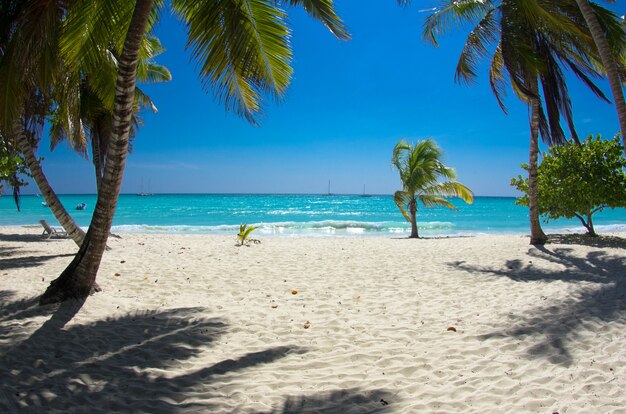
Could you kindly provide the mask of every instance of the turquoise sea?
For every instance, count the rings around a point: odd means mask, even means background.
[[[167,194],[147,196],[121,194],[114,222],[114,233],[190,233],[235,234],[240,223],[258,224],[257,235],[355,236],[360,235],[408,235],[410,227],[399,212],[390,195],[371,196],[329,195],[274,195],[188,194]],[[514,198],[500,197],[477,197],[473,205],[454,200],[458,210],[454,211],[443,208],[418,210],[419,235],[430,236],[492,234],[497,233],[528,234],[528,209],[514,205]],[[22,196],[21,213],[17,211],[10,196],[1,196],[0,201],[0,226],[38,224],[39,219],[45,219],[54,225],[58,225],[48,208],[42,205],[43,198],[34,196]],[[96,199],[96,195],[63,195],[59,197],[81,227],[88,226]],[[614,209],[598,213],[594,221],[598,232],[626,231],[626,209]],[[583,228],[577,220],[559,220],[543,225],[546,232],[582,232]],[[86,203],[86,209],[82,211],[75,210],[75,205]]]

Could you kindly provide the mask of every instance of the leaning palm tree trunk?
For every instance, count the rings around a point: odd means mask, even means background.
[[[101,187],[103,175],[102,155],[101,151],[100,142],[100,138],[99,136],[93,137],[91,142],[92,146],[92,155],[95,172],[96,178],[96,187],[98,193]]]
[[[13,128],[14,133],[18,148],[23,155],[31,174],[47,204],[54,216],[74,242],[80,247],[86,234],[76,224],[71,216],[64,207],[56,194],[50,185],[36,157],[32,146],[18,121]]]
[[[615,60],[603,31],[591,6],[587,0],[576,0],[579,8],[586,22],[599,53],[602,63],[605,68],[614,100],[618,116],[620,127],[622,134],[622,141],[624,148],[624,153],[626,156],[626,105],[622,88],[622,85]]]
[[[530,129],[531,129],[529,156],[529,179],[528,183],[529,189],[529,204],[530,226],[531,233],[530,244],[543,244],[548,240],[541,227],[539,218],[538,197],[538,162],[539,146],[538,139],[539,135],[540,109],[540,100],[538,93],[537,79],[535,77],[531,82],[531,90],[536,96],[530,97],[531,115]]]
[[[103,178],[92,220],[84,242],[74,259],[58,278],[52,282],[40,300],[40,305],[59,302],[67,299],[85,297],[91,293],[95,283],[96,276],[104,251],[118,201],[126,161],[136,79],[136,73],[140,46],[147,27],[147,22],[155,0],[137,0],[121,55],[119,58],[113,118],[113,130],[108,148]]]
[[[419,238],[417,224],[416,220],[417,204],[417,203],[414,197],[410,203],[409,210],[410,208],[411,226],[411,234],[408,238]]]

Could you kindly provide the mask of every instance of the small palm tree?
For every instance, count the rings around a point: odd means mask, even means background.
[[[237,236],[241,247],[245,244],[249,245],[250,240],[254,240],[248,238],[251,233],[258,228],[254,226],[246,224],[242,224],[241,223],[239,232]]]
[[[419,238],[416,219],[418,200],[424,207],[443,206],[453,209],[457,209],[450,202],[442,197],[458,197],[470,204],[473,202],[473,193],[469,188],[455,180],[456,176],[455,170],[444,165],[441,160],[443,152],[431,138],[419,142],[412,146],[404,140],[397,143],[393,151],[392,164],[398,171],[403,185],[403,190],[394,192],[394,200],[403,215],[412,225],[410,238]],[[447,180],[439,182],[440,177]]]

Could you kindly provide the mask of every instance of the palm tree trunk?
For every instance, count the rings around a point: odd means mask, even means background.
[[[18,148],[22,153],[33,178],[52,213],[64,229],[76,244],[80,247],[86,234],[76,224],[71,216],[64,207],[49,183],[34,152],[33,148],[19,122],[19,121],[14,124],[13,130]]]
[[[529,156],[529,192],[529,204],[530,226],[531,233],[530,244],[536,245],[545,243],[547,238],[541,227],[539,218],[538,197],[538,162],[539,146],[538,142],[539,134],[539,119],[540,104],[538,90],[537,79],[535,78],[530,81],[531,86],[531,90],[536,96],[530,97],[531,115],[530,129],[531,129]]]
[[[586,22],[599,53],[602,63],[605,68],[614,100],[618,116],[620,127],[622,134],[622,143],[624,147],[624,153],[626,156],[626,106],[621,82],[615,59],[612,53],[605,35],[590,4],[587,0],[576,0],[579,8]]]
[[[411,224],[411,234],[409,238],[419,238],[417,226],[416,221],[416,214],[417,208],[415,199],[412,199],[409,208],[410,206]]]
[[[119,58],[113,117],[113,130],[109,144],[103,178],[92,220],[84,242],[73,260],[60,276],[52,282],[40,300],[40,304],[56,303],[72,298],[87,297],[92,291],[112,223],[118,200],[126,161],[136,79],[136,72],[140,45],[146,30],[148,19],[155,0],[137,0],[122,52]]]
[[[92,145],[92,155],[96,178],[96,187],[98,194],[102,183],[102,176],[103,170],[100,145],[99,136],[99,135],[92,137],[91,141]]]

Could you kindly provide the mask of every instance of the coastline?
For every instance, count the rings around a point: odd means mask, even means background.
[[[281,195],[223,195],[202,194],[198,195],[157,195],[146,197],[123,195],[120,199],[112,229],[114,233],[161,234],[216,234],[228,236],[237,233],[240,224],[245,223],[260,227],[255,233],[261,237],[280,236],[350,237],[355,236],[400,236],[410,234],[410,225],[400,213],[391,196],[361,197],[357,196]],[[515,198],[497,197],[478,197],[471,206],[453,199],[457,210],[439,209],[421,209],[418,214],[418,225],[421,236],[500,234],[524,234],[528,232],[528,210],[515,204]],[[56,217],[35,197],[23,197],[21,212],[17,212],[10,199],[0,197],[0,226],[38,224],[41,218],[56,226]],[[94,196],[65,195],[60,198],[78,225],[84,228],[89,225],[95,204]],[[626,209],[608,209],[593,216],[599,233],[626,232]],[[584,231],[579,220],[557,220],[541,224],[548,233],[570,233]],[[75,206],[86,204],[85,210],[74,210]]]
[[[401,237],[261,237],[262,244],[235,248],[235,236],[122,234],[123,239],[110,239],[111,250],[106,252],[97,278],[104,291],[88,298],[82,306],[36,307],[36,298],[70,261],[77,248],[70,240],[41,240],[39,228],[0,227],[0,333],[1,412],[12,412],[13,408],[55,411],[188,411],[260,413],[313,412],[500,412],[619,413],[626,404],[626,356],[622,351],[626,336],[625,233],[608,235],[595,245],[580,245],[568,235],[540,248],[529,246],[526,236],[496,235],[408,240]]]

